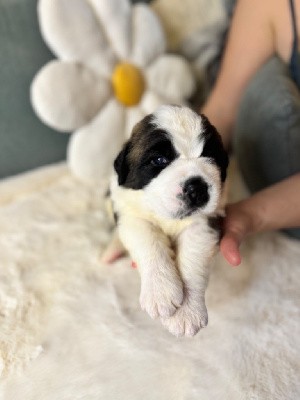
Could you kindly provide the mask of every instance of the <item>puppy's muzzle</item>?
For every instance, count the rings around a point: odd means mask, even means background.
[[[185,183],[183,189],[183,199],[189,208],[198,208],[203,206],[207,203],[209,199],[208,186],[206,182],[199,176],[188,179]]]

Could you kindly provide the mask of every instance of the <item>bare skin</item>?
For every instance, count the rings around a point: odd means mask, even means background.
[[[226,260],[233,266],[238,266],[241,262],[241,256],[239,251],[239,247],[244,238],[250,234],[265,231],[296,227],[300,227],[300,173],[290,177],[255,194],[249,198],[240,202],[228,205],[226,212],[227,216],[224,222],[224,235],[220,243],[221,251]]]
[[[258,69],[272,56],[276,54],[284,61],[288,63],[290,58],[293,38],[290,10],[288,0],[238,0],[232,23],[224,58],[218,79],[212,92],[202,110],[221,133],[226,148],[230,145],[232,128],[235,122],[239,103],[242,95],[249,81]],[[228,206],[226,218],[224,224],[224,235],[221,241],[221,251],[226,260],[233,266],[239,265],[241,261],[239,246],[242,240],[250,234],[262,231],[300,226],[300,174],[295,175],[252,196],[245,200]],[[300,28],[300,0],[294,0],[296,11],[297,24]]]

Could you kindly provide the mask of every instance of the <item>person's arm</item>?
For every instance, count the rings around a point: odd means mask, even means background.
[[[228,205],[226,215],[224,222],[224,233],[220,245],[221,252],[225,258],[231,265],[236,266],[240,264],[241,260],[239,249],[240,244],[245,237],[253,233],[264,231],[281,229],[285,228],[300,227],[300,172],[278,183],[267,188],[240,202]]]
[[[275,37],[272,19],[272,9],[275,7],[274,0],[238,0],[234,14],[224,57],[218,78],[215,86],[201,112],[205,114],[216,127],[222,136],[225,146],[229,147],[231,130],[235,120],[239,102],[242,94],[246,86],[250,79],[259,68],[271,55],[275,53]]]

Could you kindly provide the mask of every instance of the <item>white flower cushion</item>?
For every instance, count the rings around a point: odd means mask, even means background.
[[[58,59],[49,63],[39,71],[31,86],[31,98],[34,109],[43,122],[60,131],[75,131],[70,140],[67,155],[68,164],[75,175],[88,182],[94,183],[108,177],[113,160],[123,142],[130,134],[132,127],[140,118],[153,111],[159,105],[164,103],[183,104],[195,89],[195,82],[189,64],[181,56],[165,55],[166,44],[165,35],[157,18],[151,9],[145,4],[138,4],[132,7],[128,0],[38,0],[38,15],[42,36]],[[118,89],[135,91],[135,79],[128,87],[126,79],[122,78],[115,79],[116,66],[129,65],[130,72],[144,84],[140,87],[141,95],[125,93],[125,97],[129,97],[132,104],[126,105],[118,95]],[[120,87],[114,86],[115,80]]]

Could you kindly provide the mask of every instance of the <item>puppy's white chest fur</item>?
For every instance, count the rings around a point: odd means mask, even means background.
[[[114,211],[118,221],[118,230],[121,241],[137,264],[141,277],[141,287],[140,302],[142,308],[153,318],[159,317],[166,328],[176,336],[192,336],[207,324],[208,317],[205,302],[205,291],[208,279],[209,263],[217,248],[218,232],[210,227],[209,221],[218,214],[228,160],[219,136],[215,129],[204,116],[200,116],[185,107],[163,106],[136,125],[131,138],[125,145],[115,161],[115,172],[111,182],[111,195]]]
[[[199,215],[195,217],[187,217],[183,219],[166,218],[157,214],[154,211],[150,210],[145,199],[144,193],[142,190],[134,191],[130,189],[125,189],[117,185],[117,177],[116,175],[112,178],[111,189],[111,196],[114,206],[114,211],[119,216],[121,224],[124,218],[129,219],[136,219],[146,221],[162,231],[166,235],[170,237],[174,240],[183,230],[196,221],[203,224],[203,230],[204,232],[207,225],[207,218]]]

